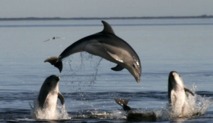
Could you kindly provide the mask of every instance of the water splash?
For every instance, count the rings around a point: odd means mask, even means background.
[[[30,103],[31,111],[31,115],[33,119],[40,120],[67,120],[71,119],[71,118],[67,112],[66,107],[65,109],[65,105],[59,106],[59,104],[54,112],[53,112],[50,110],[43,108],[45,109],[40,109],[42,108],[38,107],[38,105],[37,101],[34,101],[34,105],[32,106]]]
[[[176,109],[173,109],[173,111],[171,111],[172,106],[171,108],[169,105],[168,110],[170,111],[169,113],[170,119],[178,119],[189,118],[203,115],[207,110],[211,103],[210,98],[204,97],[201,96],[195,93],[196,87],[197,86],[193,86],[193,89],[192,90],[195,95],[194,96],[190,94],[188,94],[186,99],[184,107],[182,111],[182,114],[176,114]]]
[[[176,121],[183,121],[187,119],[197,117],[205,114],[205,113],[211,104],[212,104],[211,99],[204,96],[201,96],[195,93],[195,90],[193,90],[194,94],[194,96],[190,94],[188,95],[186,100],[185,101],[185,105],[181,115],[175,111],[180,109],[174,109],[179,107],[171,107],[171,105],[167,104],[166,107],[163,107],[159,109],[139,109],[131,110],[131,112],[129,113],[127,113],[127,120],[136,121],[169,121],[167,120]]]
[[[68,67],[65,67],[69,69],[68,70],[66,73],[68,75],[63,75],[66,76],[62,79],[67,79],[64,81],[67,81],[66,84],[69,84],[70,90],[74,92],[79,92],[78,95],[80,97],[82,105],[86,105],[85,104],[89,107],[94,108],[94,103],[92,103],[85,99],[86,98],[85,95],[84,91],[87,89],[91,89],[95,86],[93,86],[95,83],[97,79],[98,72],[100,64],[101,64],[102,58],[90,54],[86,52],[81,52],[78,54],[74,54],[67,58],[70,58],[66,60],[65,63]],[[83,113],[83,107],[80,107],[79,112]]]
[[[78,83],[78,89],[81,90],[83,86],[84,87],[90,87],[94,84],[97,79],[98,69],[103,58],[99,57],[97,57],[88,53],[84,52],[80,52],[80,56],[75,55],[68,57],[71,58],[67,61],[67,65],[68,63],[70,70],[69,69],[70,74],[69,72],[70,79],[69,77],[69,82],[74,83]],[[79,61],[81,62],[76,62]],[[81,74],[84,73],[86,74]],[[73,59],[75,60],[72,60]]]
[[[71,118],[68,113],[65,107],[65,105],[61,105],[63,106],[58,106],[57,115],[58,119],[63,119],[63,120],[67,119],[71,119]]]

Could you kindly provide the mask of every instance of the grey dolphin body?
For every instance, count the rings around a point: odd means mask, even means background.
[[[177,91],[185,93],[183,94],[185,95],[189,94],[188,93],[194,96],[194,93],[190,90],[187,88],[185,88],[183,81],[179,74],[175,71],[171,71],[169,75],[168,82],[168,99],[169,103],[171,103],[175,100],[172,100],[173,97],[171,96],[175,96],[173,94],[174,91],[178,92]],[[182,97],[180,96],[176,95],[179,96],[175,98],[177,99]]]
[[[193,113],[193,111],[191,111],[190,105],[187,100],[190,93],[193,97],[194,95],[194,93],[185,87],[184,83],[182,79],[179,74],[175,71],[171,71],[169,75],[168,82],[168,98],[169,104],[171,108],[172,114],[173,112],[174,117],[187,117],[193,115],[197,115],[197,112]]]
[[[62,64],[62,60],[70,55],[74,54],[75,53],[85,51],[91,54],[99,56],[107,60],[117,64],[118,65],[112,68],[111,69],[115,71],[120,71],[124,69],[125,68],[132,74],[137,82],[141,81],[140,80],[141,74],[141,63],[139,58],[137,54],[134,50],[129,44],[119,37],[115,35],[114,31],[108,23],[104,21],[102,21],[104,28],[101,32],[85,37],[75,42],[65,49],[59,56],[60,57],[52,57],[45,60],[45,62],[49,62],[53,65],[58,68],[61,73],[63,67]]]
[[[59,98],[61,102],[62,106],[64,103],[64,98],[62,94],[60,93],[59,88],[59,77],[54,75],[50,75],[52,76],[47,77],[44,82],[42,86],[41,87],[37,100],[39,108],[44,109],[50,107],[56,108],[57,100]]]

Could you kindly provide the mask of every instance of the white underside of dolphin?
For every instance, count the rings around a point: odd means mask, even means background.
[[[198,112],[194,112],[194,105],[190,104],[189,103],[189,96],[194,96],[194,93],[185,87],[184,83],[182,79],[178,73],[174,71],[171,71],[169,76],[168,85],[168,95],[170,107],[171,109],[172,117],[176,117],[180,118],[189,117],[194,115]]]

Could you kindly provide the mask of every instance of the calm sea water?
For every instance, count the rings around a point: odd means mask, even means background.
[[[120,72],[115,72],[110,69],[116,65],[96,56],[92,56],[86,53],[78,53],[64,60],[64,69],[61,74],[51,65],[43,61],[50,56],[57,56],[68,46],[82,37],[101,31],[103,27],[100,20],[79,20],[33,21],[0,21],[0,52],[1,56],[0,63],[1,72],[0,77],[0,122],[5,122],[9,121],[14,122],[38,122],[32,119],[30,106],[36,98],[39,92],[40,87],[47,76],[55,74],[61,77],[60,84],[60,90],[64,96],[67,112],[73,118],[66,122],[80,122],[126,122],[125,117],[122,113],[121,107],[114,102],[114,98],[122,98],[129,99],[129,105],[134,108],[139,109],[143,108],[148,110],[163,109],[166,107],[168,101],[167,96],[167,81],[169,72],[175,70],[179,72],[183,78],[187,87],[191,89],[195,88],[196,93],[201,96],[210,101],[213,96],[212,88],[213,76],[213,48],[213,19],[144,19],[129,19],[125,20],[105,20],[113,26],[115,33],[126,41],[133,47],[140,57],[142,64],[142,79],[141,83],[137,84],[134,79],[126,69]],[[181,120],[183,122],[213,122],[213,109],[210,104],[205,114],[199,117]],[[42,42],[54,36],[63,38],[46,42]],[[172,122],[168,118],[158,122]],[[94,113],[96,117],[91,117]]]

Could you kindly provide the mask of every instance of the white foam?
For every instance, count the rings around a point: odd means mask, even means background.
[[[32,118],[36,119],[37,120],[64,120],[71,119],[71,118],[67,112],[65,106],[66,105],[58,106],[57,105],[56,111],[53,112],[49,110],[44,108],[44,109],[39,108],[37,105],[38,105],[36,100],[35,102],[34,100],[34,106],[31,106],[31,114]]]
[[[195,95],[194,96],[190,94],[188,96],[185,103],[185,108],[182,113],[180,116],[180,114],[176,114],[177,112],[175,111],[180,109],[170,109],[175,107],[171,107],[171,105],[168,105],[164,108],[157,110],[154,111],[154,112],[156,115],[158,120],[174,120],[181,121],[190,118],[199,116],[204,115],[208,108],[211,104],[212,103],[210,98],[199,96],[201,95],[198,95],[194,92]]]
[[[175,110],[179,110],[177,109],[173,109],[173,111],[169,110],[173,107],[168,107],[170,118],[171,119],[185,118],[189,118],[202,115],[206,112],[211,103],[209,98],[203,97],[194,93],[195,94],[194,96],[190,94],[189,94],[187,99],[186,97],[185,105],[181,115],[180,114],[176,114]]]

